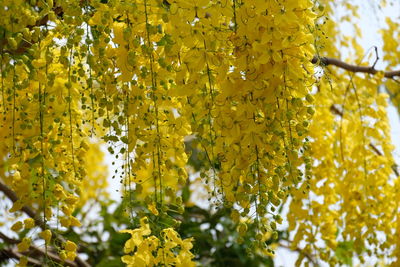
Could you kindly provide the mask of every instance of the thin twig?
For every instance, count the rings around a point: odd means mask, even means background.
[[[297,248],[293,248],[286,244],[279,242],[279,246],[293,251],[296,251],[301,254],[305,256],[313,265],[314,266],[319,266],[315,259],[314,260],[313,256],[308,253],[304,252],[301,248],[295,247]],[[289,242],[290,244],[290,241],[286,241]]]
[[[374,68],[376,64],[380,58],[379,58],[377,46],[374,46],[374,49],[376,57],[374,62],[372,66],[372,68]]]

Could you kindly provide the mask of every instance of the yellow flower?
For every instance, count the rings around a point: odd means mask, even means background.
[[[66,203],[72,206],[73,204],[74,206],[76,202],[77,203],[79,199],[78,198],[78,197],[73,195],[69,195],[65,200]]]
[[[60,219],[60,223],[63,227],[67,227],[67,228],[71,225],[71,221],[69,217],[64,217]]]
[[[49,243],[51,239],[52,235],[52,232],[48,229],[45,230],[40,233],[39,234],[40,237],[44,239],[46,243]]]
[[[75,251],[67,251],[67,259],[73,261],[76,257],[77,255]]]
[[[12,175],[12,178],[16,181],[20,181],[21,179],[21,175],[19,171],[14,171]]]
[[[62,260],[66,260],[67,258],[67,254],[65,250],[61,250],[59,254],[59,255]]]
[[[71,215],[73,210],[71,209],[72,208],[64,205],[60,207],[62,208],[61,209],[64,214],[68,216],[69,216]]]
[[[23,207],[23,203],[19,200],[15,202],[14,202],[13,206],[10,208],[9,212],[14,212],[19,210]]]
[[[141,227],[139,229],[129,230],[120,230],[121,233],[127,233],[131,234],[131,238],[125,243],[124,250],[125,253],[129,253],[135,250],[135,248],[139,246],[143,241],[143,236],[147,236],[151,234],[151,231],[148,223],[148,219],[149,218],[145,217],[140,220]]]
[[[40,59],[36,59],[32,61],[32,65],[37,69],[44,67],[46,64],[45,60],[42,58]]]
[[[127,255],[125,255],[121,257],[121,261],[126,264],[128,265],[126,266],[131,266],[133,267],[135,262],[135,258],[133,256]]]
[[[28,260],[26,256],[22,256],[20,259],[19,264],[18,262],[17,267],[23,267],[27,266],[28,262]]]
[[[244,236],[246,234],[247,230],[247,224],[242,222],[242,224],[241,222],[238,226],[238,229],[237,229],[240,236]]]
[[[188,239],[184,239],[181,244],[182,249],[188,251],[192,249],[193,247],[193,243],[191,243],[195,240],[192,238],[186,238]]]
[[[158,216],[159,214],[159,213],[156,207],[154,202],[148,205],[148,209],[155,215]]]
[[[88,143],[84,140],[82,140],[80,146],[86,151],[90,150],[88,149],[90,148]]]
[[[56,184],[53,190],[53,192],[54,196],[58,199],[61,199],[65,197],[64,189],[60,184]]]
[[[69,250],[69,252],[73,252],[76,251],[77,247],[77,245],[73,242],[68,240],[64,245],[64,249],[68,252]]]
[[[31,243],[31,239],[26,237],[24,237],[21,242],[17,244],[18,251],[21,252],[27,251],[29,248]]]
[[[81,225],[80,221],[75,217],[74,216],[70,216],[70,225],[73,226],[80,227]]]
[[[20,221],[19,221],[15,223],[14,223],[11,228],[11,230],[15,231],[16,232],[20,231],[22,229],[23,225],[24,224]]]
[[[34,227],[35,226],[35,222],[32,218],[28,218],[24,220],[24,225],[25,229],[30,229]]]

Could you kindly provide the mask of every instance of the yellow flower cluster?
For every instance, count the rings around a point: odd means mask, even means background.
[[[338,44],[347,48],[352,62],[362,61],[365,52],[355,40],[361,35],[358,26],[354,25],[355,38],[340,35],[332,19],[334,0],[243,1],[167,0],[91,1],[69,0],[14,1],[3,0],[0,9],[1,56],[0,61],[0,171],[5,182],[19,197],[10,211],[19,211],[25,204],[40,208],[46,224],[55,219],[64,227],[78,227],[82,223],[73,215],[75,209],[94,199],[106,196],[106,171],[96,137],[104,140],[121,165],[118,169],[131,220],[137,211],[142,216],[140,229],[122,231],[132,235],[125,245],[125,255],[122,259],[128,266],[149,266],[153,265],[194,266],[191,239],[182,240],[172,226],[155,227],[150,219],[171,217],[171,211],[184,212],[181,190],[188,184],[187,155],[185,151],[185,138],[192,138],[192,146],[205,162],[200,176],[213,204],[223,204],[232,211],[230,217],[236,223],[241,242],[252,228],[257,234],[251,238],[255,248],[268,254],[272,251],[266,245],[266,237],[278,235],[278,226],[282,221],[277,210],[283,202],[290,201],[289,228],[294,238],[291,245],[296,249],[308,240],[303,256],[318,251],[321,259],[333,265],[340,260],[334,252],[345,242],[353,244],[354,252],[361,255],[374,249],[378,255],[398,252],[398,241],[391,232],[399,227],[396,195],[398,183],[393,174],[393,163],[386,109],[388,96],[375,89],[384,81],[393,101],[398,104],[398,84],[393,81],[385,82],[382,73],[366,76],[325,68],[317,79],[313,78],[314,67],[310,62],[314,55],[339,57]],[[389,29],[383,35],[389,66],[396,66],[398,55],[395,45],[398,38],[398,24],[388,20]],[[61,258],[72,260],[76,257],[77,244],[67,240],[60,254]],[[11,229],[17,232],[35,227],[33,219],[15,222]],[[358,16],[355,6],[345,2],[347,13],[339,19],[346,22]],[[52,242],[52,231],[46,228],[39,235],[47,244]],[[21,252],[29,249],[31,239],[24,237],[18,247]],[[392,245],[382,244],[377,233],[382,233]],[[340,36],[336,44],[324,36]],[[135,201],[141,202],[137,210],[132,207]],[[59,215],[52,215],[57,208]]]
[[[397,58],[400,56],[400,52],[397,48],[397,41],[400,37],[400,33],[399,28],[400,26],[399,22],[393,21],[388,16],[386,19],[387,29],[381,31],[381,35],[383,40],[384,61],[387,62],[388,68],[393,68],[398,66],[398,62]],[[393,103],[397,110],[400,110],[400,100],[399,85],[396,80],[390,79],[385,81],[385,87],[390,96],[390,99]]]
[[[159,238],[151,234],[151,232],[147,217],[143,217],[140,221],[141,227],[133,230],[121,230],[120,233],[127,233],[131,234],[131,238],[125,243],[124,252],[129,255],[122,256],[122,261],[131,267],[136,266],[159,266],[157,265],[183,267],[190,266],[195,266],[195,264],[192,260],[194,256],[190,251],[193,246],[192,244],[193,238],[190,238],[182,240],[174,229],[170,228],[163,229]]]
[[[47,221],[53,219],[52,211],[56,206],[63,214],[57,218],[64,227],[79,226],[80,222],[72,215],[75,208],[101,193],[106,183],[103,169],[95,169],[94,156],[97,152],[88,141],[89,136],[98,136],[108,143],[108,151],[123,161],[121,172],[125,196],[131,201],[135,192],[149,216],[168,216],[170,204],[182,211],[182,199],[178,194],[189,176],[185,167],[188,157],[185,151],[184,138],[192,134],[198,150],[206,155],[206,169],[200,174],[210,189],[213,200],[221,200],[232,208],[235,222],[248,217],[262,233],[276,231],[275,209],[305,176],[301,166],[307,161],[306,136],[310,120],[315,111],[311,106],[312,67],[310,61],[314,53],[310,29],[314,23],[313,3],[309,0],[269,1],[190,1],[87,1],[67,0],[56,4],[52,1],[25,2],[21,1],[5,1],[0,13],[7,41],[1,60],[2,105],[0,138],[6,141],[0,145],[3,156],[9,155],[6,181],[20,198],[11,211],[15,211],[28,203],[39,203]],[[168,226],[159,237],[161,246],[166,239],[176,240]],[[183,255],[187,249],[185,243],[179,243]],[[42,23],[55,25],[51,28],[41,27]],[[49,236],[43,234],[43,239],[50,240]]]
[[[288,216],[289,228],[293,235],[292,248],[301,247],[304,253],[299,259],[298,264],[307,260],[306,253],[317,253],[320,259],[332,265],[344,262],[340,251],[345,247],[350,256],[356,255],[362,263],[366,262],[365,258],[374,254],[374,257],[385,258],[392,249],[398,246],[394,232],[398,224],[397,201],[398,184],[392,155],[393,147],[390,141],[390,130],[387,113],[388,95],[376,89],[384,82],[383,74],[379,71],[376,75],[347,73],[342,70],[328,67],[323,69],[323,73],[317,85],[318,91],[315,95],[316,111],[309,130],[310,140],[309,148],[314,161],[310,163],[310,179],[293,192]],[[318,15],[322,18],[316,25],[313,33],[320,42],[317,50],[319,55],[340,58],[338,45],[324,36],[339,36],[338,40],[347,40],[340,44],[350,50],[349,62],[363,62],[367,54],[359,45],[355,45],[358,35],[351,37],[342,35],[335,26],[333,11],[334,1],[321,1]],[[352,18],[355,32],[359,31],[354,20],[357,16],[357,7],[346,2],[348,13],[338,19],[346,21]],[[305,240],[309,244],[305,246],[301,245]],[[381,238],[387,240],[382,243]]]
[[[76,253],[77,247],[77,246],[74,242],[70,241],[66,241],[64,244],[64,250],[61,250],[59,254],[60,254],[60,258],[63,260],[69,260],[73,261],[77,255]]]
[[[14,212],[20,210],[24,205],[37,207],[44,214],[45,222],[56,220],[66,227],[82,225],[72,214],[75,208],[83,205],[91,199],[98,199],[105,196],[107,168],[102,164],[102,154],[95,140],[88,139],[94,125],[86,124],[87,117],[91,119],[91,114],[87,115],[83,111],[85,107],[84,92],[86,84],[80,81],[82,72],[81,55],[77,54],[81,33],[72,25],[59,25],[59,13],[62,9],[67,17],[79,7],[79,1],[71,1],[65,5],[55,7],[53,1],[2,1],[0,11],[1,34],[6,37],[6,41],[1,43],[1,51],[0,66],[1,70],[0,129],[0,150],[1,172],[5,182],[17,195],[19,199],[9,211]],[[15,231],[34,228],[35,224],[31,218],[23,222],[18,222],[11,227]],[[68,35],[71,45],[60,48],[60,43],[54,42],[57,37],[61,39]],[[51,240],[51,231],[47,229],[39,234],[48,244]],[[19,246],[23,251],[29,247],[27,239],[23,239]],[[58,25],[50,31],[42,25],[50,22]],[[56,217],[54,213],[55,208],[62,211]],[[73,259],[72,251],[67,258]]]

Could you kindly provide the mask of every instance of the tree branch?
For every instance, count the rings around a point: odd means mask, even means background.
[[[0,260],[4,260],[11,259],[11,258],[19,260],[20,258],[24,256],[23,254],[19,252],[15,249],[1,249],[0,252]],[[28,264],[31,266],[42,266],[42,263],[36,259],[35,259],[31,257],[27,257]],[[5,256],[2,256],[3,255]]]
[[[44,221],[39,217],[41,216],[37,216],[36,212],[31,208],[26,206],[23,206],[21,210],[25,213],[30,217],[35,220],[35,224],[39,226],[40,228],[44,230],[46,227]],[[14,204],[17,200],[18,202],[18,197],[15,193],[14,191],[13,191],[6,185],[1,181],[0,182],[0,191],[3,192]]]
[[[21,210],[25,213],[30,217],[35,220],[35,224],[39,226],[43,230],[47,228],[43,220],[37,214],[32,208],[25,206],[23,206]],[[14,203],[18,200],[18,196],[6,185],[0,180],[0,191],[2,192]],[[75,259],[77,266],[87,267],[91,267],[90,266],[87,262],[83,260],[78,256]],[[62,242],[65,242],[65,239],[61,236],[55,233],[54,237]]]
[[[47,251],[47,252],[43,249],[36,246],[31,245],[29,249],[30,249],[30,251],[26,253],[17,253],[19,254],[14,253],[15,249],[8,249],[7,252],[12,252],[7,255],[13,256],[15,259],[17,256],[18,260],[22,255],[33,255],[31,254],[37,253],[43,256],[43,257],[47,257],[56,262],[64,264],[68,266],[75,267],[79,266],[74,262],[67,260],[62,260],[57,254]],[[0,232],[0,238],[4,241],[9,244],[15,244],[13,245],[20,243],[20,241],[16,239],[11,238]],[[40,261],[38,265],[41,265]]]
[[[374,67],[375,64],[371,66],[362,66],[349,64],[338,59],[326,57],[320,57],[314,56],[312,60],[311,59],[311,63],[316,64],[318,63],[323,66],[333,65],[351,72],[359,72],[364,73],[375,74],[379,72],[379,70],[376,70]],[[394,71],[384,71],[384,77],[386,78],[390,78],[392,79],[397,76],[400,76],[400,70],[396,70]]]

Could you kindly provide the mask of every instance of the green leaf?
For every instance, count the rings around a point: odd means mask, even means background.
[[[353,254],[354,242],[352,241],[345,241],[343,242],[339,242],[337,247],[335,251],[335,254],[338,259],[345,264],[349,266],[352,266],[352,258]]]
[[[118,256],[118,258],[110,256],[106,258],[105,258],[95,266],[100,267],[118,267],[123,266],[123,265],[120,258]]]
[[[42,155],[40,154],[36,155],[35,157],[28,160],[28,164],[32,167],[37,167],[40,162],[41,164],[42,159]]]

